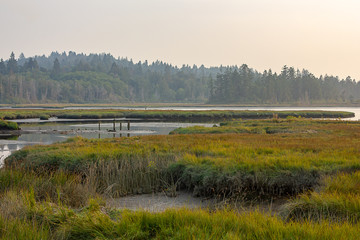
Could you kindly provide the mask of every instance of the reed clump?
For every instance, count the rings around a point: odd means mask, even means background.
[[[159,192],[163,191],[167,187],[163,184],[169,182],[169,176],[167,169],[169,163],[174,162],[174,156],[168,155],[153,156],[150,154],[144,157],[134,156],[130,156],[126,158],[120,158],[104,161],[104,160],[96,162],[87,166],[85,171],[83,173],[90,185],[94,186],[97,192],[112,197],[117,197],[135,194],[139,194]]]
[[[331,177],[325,178],[324,185],[320,190],[300,195],[300,196],[286,205],[283,214],[289,219],[293,219],[297,220],[302,219],[309,219],[317,221],[326,220],[338,222],[341,221],[356,223],[360,221],[360,172],[358,171],[352,173],[344,173]]]
[[[9,192],[19,192],[31,189],[33,190],[35,199],[38,201],[48,200],[56,203],[60,201],[62,203],[72,207],[78,207],[83,206],[87,203],[87,199],[92,196],[97,196],[96,189],[90,184],[82,180],[81,176],[73,174],[66,173],[62,171],[58,171],[50,172],[46,170],[36,172],[14,167],[10,169],[9,168],[0,170],[0,196],[5,195]]]

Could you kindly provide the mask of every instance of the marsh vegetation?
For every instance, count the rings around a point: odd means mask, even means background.
[[[244,120],[226,122],[211,128],[184,128],[166,136],[148,136],[108,139],[95,139],[73,138],[63,143],[26,147],[7,158],[5,165],[0,171],[0,195],[1,227],[0,236],[5,239],[24,237],[36,239],[123,238],[143,239],[160,238],[186,238],[190,237],[216,239],[246,239],[261,238],[266,239],[311,238],[324,239],[339,238],[356,239],[359,233],[359,188],[360,152],[358,147],[360,143],[360,123],[356,121],[349,122],[332,120],[320,121],[290,117],[286,119]],[[211,198],[228,203],[217,209],[200,210],[172,209],[157,213],[142,211],[117,210],[106,206],[105,199],[146,193],[163,192],[169,196],[175,196],[178,190],[187,191],[200,198]],[[274,202],[278,199],[287,199],[275,215],[258,210],[238,211],[234,203],[253,203]]]
[[[172,121],[176,120],[183,121],[194,121],[201,120],[205,121],[222,120],[229,120],[241,118],[244,119],[268,119],[276,116],[280,118],[285,118],[290,116],[308,118],[350,118],[355,116],[355,114],[351,112],[339,111],[282,111],[246,111],[212,110],[202,111],[190,110],[186,111],[176,110],[127,110],[105,109],[87,109],[65,110],[24,109],[23,109],[5,109],[0,111],[0,118],[8,120],[15,119],[39,118],[43,120],[49,119],[51,117],[56,117],[62,119],[93,119],[116,118],[133,118],[167,120]]]
[[[3,130],[19,130],[18,124],[15,122],[11,122],[0,119],[0,131]]]

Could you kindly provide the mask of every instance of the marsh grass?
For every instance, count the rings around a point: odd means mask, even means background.
[[[60,201],[68,206],[77,207],[83,206],[87,203],[87,199],[92,196],[96,196],[96,190],[92,185],[83,182],[81,176],[73,174],[66,173],[60,170],[54,172],[44,171],[41,173],[33,171],[29,171],[19,168],[14,168],[10,169],[0,169],[0,196],[6,195],[8,191],[20,192],[24,190],[33,189],[35,198],[39,201],[48,200],[56,203]]]
[[[91,182],[97,192],[117,196],[163,191],[176,182],[176,189],[186,189],[193,192],[196,196],[229,198],[262,199],[272,197],[292,196],[313,189],[317,186],[322,175],[335,174],[339,172],[360,170],[358,147],[360,143],[360,124],[335,121],[283,120],[276,122],[272,120],[262,120],[224,124],[229,127],[242,124],[247,127],[291,129],[288,133],[266,134],[251,133],[225,134],[152,136],[99,140],[90,140],[82,138],[75,138],[63,143],[54,144],[49,146],[38,146],[28,147],[15,153],[4,162],[8,167],[15,163],[26,169],[33,171],[56,171],[60,170],[82,176],[83,180]]]
[[[170,209],[160,213],[151,213],[144,211],[133,212],[128,210],[121,211],[107,208],[98,200],[90,200],[86,208],[75,210],[48,202],[36,202],[31,193],[25,193],[17,201],[22,202],[23,208],[14,218],[5,220],[2,215],[0,219],[0,238],[5,239],[357,239],[360,233],[359,225],[353,225],[345,223],[338,224],[325,221],[320,223],[316,223],[308,221],[298,222],[285,222],[278,217],[263,213],[259,211],[254,211],[240,214],[230,210],[216,210],[210,212],[206,210]]]
[[[210,128],[209,127],[199,126],[191,126],[193,127],[181,128],[181,127],[174,130],[169,133],[170,135],[175,134],[218,134],[223,133],[221,134],[228,133],[258,133],[256,132],[262,133],[261,129],[259,132],[257,128],[251,128],[239,126],[237,127],[227,127],[223,126],[219,127],[215,126]]]
[[[0,130],[19,130],[19,127],[17,123],[13,122],[11,122],[3,120],[0,119]]]
[[[121,158],[104,161],[104,160],[96,162],[88,166],[85,171],[86,180],[90,185],[95,187],[96,191],[102,194],[113,197],[118,197],[133,194],[140,194],[157,192],[162,191],[167,187],[163,184],[168,182],[170,176],[166,170],[170,162],[174,162],[174,156],[168,155],[155,155],[150,154],[144,157],[134,156],[130,156],[126,158]]]
[[[309,133],[317,133],[317,130],[321,130],[328,124],[335,126],[337,125],[358,125],[358,122],[354,121],[343,121],[325,120],[321,120],[321,125],[318,120],[306,119],[299,117],[294,117],[290,116],[285,119],[273,118],[274,119],[251,120],[234,120],[220,123],[219,126],[215,125],[212,127],[194,126],[183,128],[178,128],[170,132],[170,134],[215,134],[238,133],[261,134],[283,134],[287,133],[291,134],[302,133],[306,132]],[[332,130],[329,128],[327,128],[327,131]]]
[[[279,118],[286,118],[290,116],[294,117],[315,118],[345,118],[354,117],[354,113],[337,111],[231,111],[219,110],[197,111],[163,110],[114,110],[102,109],[80,110],[54,110],[32,109],[8,109],[6,110],[0,110],[0,118],[5,119],[16,119],[37,118],[41,118],[45,119],[50,117],[54,117],[70,119],[90,119],[113,118],[121,118],[125,117],[130,118],[137,118],[154,119],[183,121],[196,120],[214,120],[227,119],[227,120],[240,118],[245,119],[270,119],[276,116]]]
[[[51,234],[49,230],[45,227],[37,224],[31,221],[27,221],[16,219],[11,220],[7,220],[5,221],[0,215],[0,239],[9,240],[40,240],[51,239]]]
[[[0,170],[0,239],[357,239],[360,234],[360,150],[360,123],[351,123],[339,121],[308,121],[297,119],[254,121],[240,121],[221,124],[229,128],[240,126],[247,128],[288,130],[269,134],[264,131],[257,133],[197,134],[162,136],[151,136],[98,140],[90,140],[82,138],[73,138],[64,143],[59,143],[47,146],[31,146],[18,151],[5,161],[5,167]],[[179,189],[186,189],[201,197],[216,197],[231,205],[233,199],[256,204],[260,200],[270,201],[292,197],[279,216],[255,210],[237,212],[230,208],[196,210],[180,209],[169,209],[159,213],[110,209],[106,207],[104,198],[161,191],[174,196]]]
[[[293,219],[297,220],[306,219],[318,221],[325,220],[335,221],[360,222],[360,172],[358,171],[353,173],[340,174],[332,177],[327,177],[324,181],[324,186],[318,191],[303,194],[286,205],[283,214],[289,219]]]

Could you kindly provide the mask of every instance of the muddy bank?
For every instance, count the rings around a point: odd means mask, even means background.
[[[159,193],[136,195],[117,198],[110,198],[106,200],[106,206],[112,208],[133,210],[134,211],[143,210],[151,212],[161,212],[170,209],[188,208],[189,209],[207,209],[211,210],[227,208],[239,212],[244,212],[257,210],[268,213],[274,214],[278,214],[281,212],[288,201],[288,199],[279,199],[261,202],[248,202],[236,201],[238,202],[221,201],[214,199],[207,199],[195,197],[190,193],[185,191],[179,191],[176,197],[169,197],[164,193]]]
[[[192,194],[184,191],[180,191],[176,197],[169,197],[164,194],[166,193],[158,193],[137,195],[129,196],[118,198],[112,198],[107,200],[106,206],[121,209],[140,210],[144,210],[152,212],[160,212],[170,208],[188,208],[192,209],[199,208],[212,208],[216,205],[216,201],[213,199],[209,199],[207,200],[199,198],[193,197]]]

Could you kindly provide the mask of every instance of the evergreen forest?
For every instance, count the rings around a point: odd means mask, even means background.
[[[28,104],[45,103],[140,103],[144,102],[157,103],[200,103],[223,104],[296,104],[300,105],[321,104],[355,104],[360,102],[360,83],[349,77],[342,79],[336,76],[321,76],[317,77],[305,69],[299,70],[292,67],[284,66],[279,74],[269,69],[262,73],[244,64],[240,66],[224,66],[212,67],[184,65],[180,67],[160,61],[151,62],[145,61],[136,63],[127,58],[116,58],[109,54],[88,54],[69,52],[53,52],[48,56],[25,57],[22,53],[17,58],[13,52],[7,60],[0,59],[0,104],[13,104],[24,103]]]

